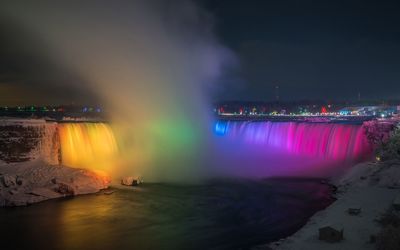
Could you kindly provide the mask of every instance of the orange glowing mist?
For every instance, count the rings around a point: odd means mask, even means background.
[[[68,166],[96,170],[101,170],[110,173],[114,164],[115,157],[117,156],[118,148],[112,129],[109,125],[102,123],[61,123],[58,128],[60,139],[62,164]]]

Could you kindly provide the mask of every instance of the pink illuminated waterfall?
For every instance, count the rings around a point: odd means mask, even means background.
[[[292,155],[299,155],[307,157],[336,160],[357,161],[366,159],[371,156],[372,149],[365,136],[363,127],[361,125],[347,124],[323,123],[287,122],[254,122],[220,121],[215,124],[215,133],[229,143],[253,148],[269,150],[275,150]]]

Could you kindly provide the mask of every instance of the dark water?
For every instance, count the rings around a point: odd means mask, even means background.
[[[311,215],[332,203],[331,188],[314,179],[269,179],[260,181],[214,181],[203,185],[187,186],[156,184],[145,184],[140,187],[131,189],[114,189],[115,193],[110,195],[98,194],[44,202],[29,207],[0,209],[0,217],[1,249],[143,249],[246,249],[259,244],[263,244],[291,234],[301,227]]]

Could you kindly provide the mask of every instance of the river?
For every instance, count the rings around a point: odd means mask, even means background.
[[[2,248],[6,246],[17,249],[192,249],[245,249],[290,235],[299,229],[315,212],[324,208],[333,202],[331,187],[322,183],[320,179],[277,178],[260,180],[239,179],[233,180],[213,180],[203,184],[193,185],[146,184],[130,189],[111,188],[115,192],[109,195],[103,193],[48,201],[26,207],[0,209],[0,231]]]

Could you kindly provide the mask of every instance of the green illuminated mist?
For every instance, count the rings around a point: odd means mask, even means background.
[[[75,72],[84,82],[70,82],[78,88],[84,86],[100,98],[110,115],[110,119],[121,155],[113,167],[115,178],[126,175],[143,175],[146,181],[186,181],[204,175],[205,155],[208,147],[210,119],[208,113],[212,109],[205,103],[210,103],[208,97],[215,81],[219,77],[223,64],[231,54],[217,42],[213,35],[210,15],[189,0],[116,1],[97,2],[95,6],[89,1],[82,1],[77,4],[72,1],[24,1],[16,3],[13,1],[3,4],[3,9],[11,19],[39,37],[46,45],[46,55],[70,72]]]
[[[198,153],[204,150],[204,146],[207,141],[203,138],[204,131],[191,122],[186,118],[178,119],[164,118],[160,117],[151,121],[147,124],[141,124],[138,126],[126,126],[125,129],[117,126],[115,130],[118,134],[121,151],[126,162],[121,166],[125,172],[142,175],[146,179],[158,181],[190,181],[202,174],[201,166],[204,162]]]

